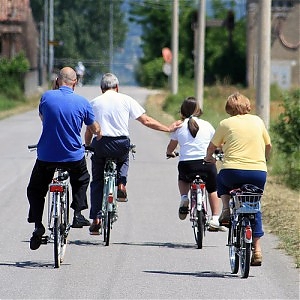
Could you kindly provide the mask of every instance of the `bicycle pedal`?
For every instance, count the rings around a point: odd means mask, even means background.
[[[219,230],[220,229],[210,227],[209,226],[207,230],[210,232],[218,232]]]
[[[42,236],[41,240],[41,244],[47,244],[49,240],[49,236]]]

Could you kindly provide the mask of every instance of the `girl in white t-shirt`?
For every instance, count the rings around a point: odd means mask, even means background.
[[[190,184],[194,179],[196,175],[203,174],[207,177],[205,180],[209,198],[210,205],[212,213],[212,217],[209,223],[211,229],[226,231],[225,227],[219,225],[219,199],[216,190],[216,182],[217,170],[215,164],[204,162],[207,147],[215,131],[212,125],[208,122],[198,118],[202,113],[197,100],[193,97],[188,97],[183,102],[181,106],[181,118],[183,122],[182,126],[170,135],[170,141],[168,145],[166,154],[169,156],[175,156],[174,150],[179,146],[178,181],[178,185],[181,198],[179,209],[179,218],[183,220],[185,219],[188,213],[189,205],[188,195]]]

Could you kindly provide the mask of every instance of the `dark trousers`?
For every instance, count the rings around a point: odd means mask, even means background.
[[[98,141],[94,139],[91,146],[95,149],[95,152],[91,159],[92,161],[92,180],[90,186],[90,196],[91,200],[90,217],[92,219],[99,218],[102,207],[103,194],[104,180],[104,171],[105,163],[107,158],[112,158],[116,159],[117,163],[117,172],[118,170],[117,184],[121,183],[126,185],[127,181],[127,177],[129,165],[129,154],[130,141],[128,137],[103,137]]]
[[[27,189],[27,195],[30,207],[29,209],[28,222],[31,223],[35,222],[36,223],[42,222],[43,211],[44,209],[45,197],[47,193],[49,184],[51,183],[56,167],[60,167],[68,170],[70,177],[70,182],[72,189],[72,200],[71,207],[77,212],[88,208],[87,201],[87,196],[86,194],[90,179],[90,176],[87,169],[85,157],[80,160],[81,161],[57,163],[41,161],[37,159],[33,168],[29,183]]]

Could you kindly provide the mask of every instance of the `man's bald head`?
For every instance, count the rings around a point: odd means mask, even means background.
[[[60,84],[58,85],[65,85],[73,88],[75,87],[77,78],[75,70],[70,67],[65,67],[61,69],[59,73],[58,78]]]

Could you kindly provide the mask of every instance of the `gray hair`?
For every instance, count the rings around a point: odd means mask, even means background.
[[[119,84],[118,78],[113,74],[111,73],[107,73],[102,76],[102,77],[100,85],[101,89],[105,91],[107,90],[116,88]]]

